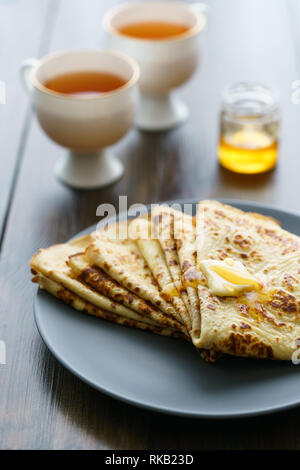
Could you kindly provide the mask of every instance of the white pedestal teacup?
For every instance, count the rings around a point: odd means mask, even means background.
[[[47,56],[40,60],[28,59],[21,65],[21,77],[25,88],[32,97],[40,124],[47,135],[57,143],[70,149],[69,153],[59,160],[55,167],[56,176],[64,183],[74,188],[85,189],[99,188],[111,184],[120,178],[123,173],[123,166],[106,148],[120,140],[133,125],[136,106],[136,86],[139,76],[139,68],[135,61],[123,54],[110,51],[84,50],[80,51],[74,50],[55,53]],[[108,73],[117,75],[125,81],[124,85],[114,90],[100,94],[82,95],[74,95],[55,92],[45,87],[44,83],[51,78],[64,74],[85,71]]]
[[[193,75],[201,55],[201,42],[202,34],[206,24],[205,5],[197,3],[193,5],[180,2],[145,2],[141,3],[129,3],[117,7],[109,11],[104,17],[103,25],[107,33],[109,48],[119,50],[134,58],[140,66],[141,74],[139,82],[140,92],[140,101],[137,116],[136,123],[141,129],[153,131],[164,130],[174,127],[186,119],[189,114],[186,106],[172,95],[171,91],[184,83]],[[184,34],[163,39],[146,39],[123,34],[118,30],[124,26],[140,22],[167,22],[187,26],[188,30]]]

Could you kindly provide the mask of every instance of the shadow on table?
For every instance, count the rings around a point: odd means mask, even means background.
[[[266,186],[271,185],[275,179],[276,175],[276,169],[271,171],[259,174],[254,174],[252,175],[235,173],[228,170],[219,165],[218,165],[216,178],[218,182],[222,185],[235,189],[239,189],[244,190],[255,188],[262,189]]]
[[[300,414],[300,408],[275,414],[250,418],[223,420],[194,419],[172,416],[142,409],[132,406],[111,398],[82,382],[65,369],[52,357],[47,349],[43,346],[42,350],[41,365],[44,369],[41,384],[46,394],[51,394],[50,400],[53,407],[59,409],[64,418],[79,429],[82,434],[73,431],[71,427],[60,425],[62,429],[66,428],[68,432],[61,440],[58,448],[67,449],[71,448],[82,449],[187,449],[191,450],[202,449],[293,449],[300,448],[300,443],[297,439]]]

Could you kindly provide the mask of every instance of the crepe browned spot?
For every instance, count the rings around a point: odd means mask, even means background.
[[[198,204],[197,219],[197,251],[198,263],[204,260],[223,260],[228,257],[241,262],[251,275],[255,277],[262,287],[259,291],[253,291],[230,297],[213,296],[207,285],[199,286],[199,293],[201,313],[201,330],[199,346],[209,349],[214,348],[228,354],[251,357],[290,360],[299,345],[300,337],[300,238],[282,229],[276,221],[267,217],[242,211],[215,201],[203,201]]]

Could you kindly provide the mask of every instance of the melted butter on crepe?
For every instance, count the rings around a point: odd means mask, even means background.
[[[180,294],[180,288],[176,287],[175,283],[170,283],[166,285],[162,290],[163,295],[165,295],[168,299],[172,299],[174,297],[178,297]]]
[[[262,284],[253,276],[249,272],[241,262],[229,258],[222,261],[218,260],[206,260],[200,261],[199,265],[204,274],[205,274],[210,291],[213,295],[222,296],[238,296],[243,292],[254,290],[258,290],[262,288]]]

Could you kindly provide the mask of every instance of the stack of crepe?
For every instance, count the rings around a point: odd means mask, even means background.
[[[198,204],[196,218],[166,206],[156,206],[149,215],[124,222],[116,223],[65,244],[55,245],[39,251],[31,260],[31,267],[34,274],[33,281],[39,283],[40,287],[77,309],[119,324],[190,341],[206,361],[215,361],[222,353],[240,356],[290,360],[300,342],[300,238],[282,229],[276,220],[254,213],[246,213],[233,207],[214,201],[203,201]]]

